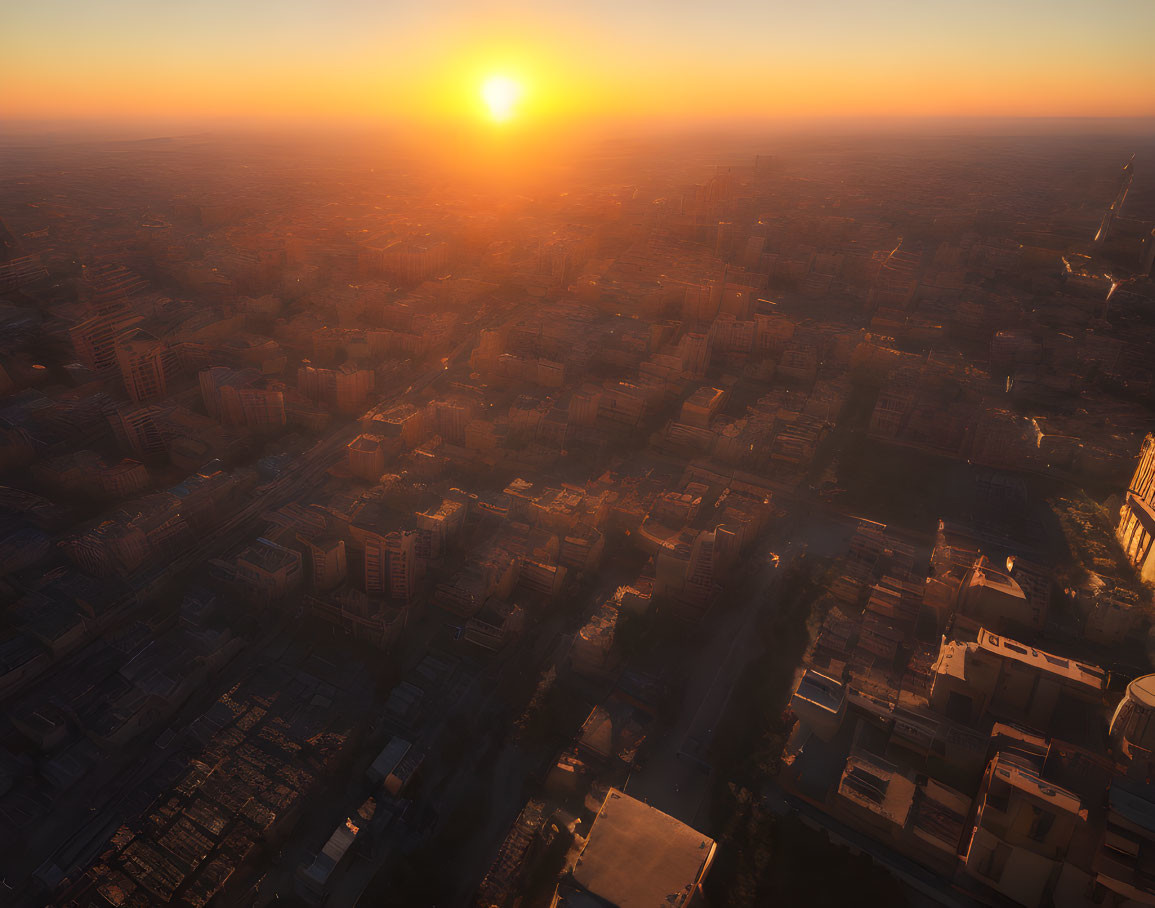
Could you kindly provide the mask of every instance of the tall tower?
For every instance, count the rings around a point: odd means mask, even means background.
[[[99,375],[114,373],[118,366],[116,348],[118,340],[130,334],[132,328],[143,320],[123,306],[113,306],[77,324],[70,329],[70,336],[78,359],[91,370]]]
[[[407,601],[413,600],[416,590],[416,533],[405,531],[389,533],[385,540],[390,599]]]
[[[375,534],[369,534],[365,542],[363,561],[363,573],[365,592],[370,595],[386,595],[388,591],[388,575],[386,565],[386,544],[384,538]]]
[[[1140,574],[1143,580],[1150,581],[1155,580],[1155,490],[1155,436],[1148,434],[1143,443],[1138,464],[1124,498],[1116,531],[1116,535],[1128,559]]]
[[[125,388],[132,400],[138,403],[164,397],[167,390],[167,382],[175,370],[175,356],[165,342],[150,338],[140,336],[121,341],[115,344],[116,358]]]

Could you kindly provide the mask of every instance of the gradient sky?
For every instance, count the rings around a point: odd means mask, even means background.
[[[157,117],[219,117],[448,118],[479,115],[478,85],[490,73],[507,73],[525,84],[524,119],[601,116],[637,119],[870,116],[1152,116],[1155,107],[1155,0],[593,0],[478,3],[457,0],[42,0],[0,1],[0,118],[27,119]]]

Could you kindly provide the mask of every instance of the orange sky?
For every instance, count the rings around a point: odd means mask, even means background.
[[[39,0],[11,5],[0,16],[0,117],[22,119],[172,117],[416,119],[447,120],[483,117],[478,88],[487,76],[502,72],[525,86],[519,117],[542,124],[557,118],[700,119],[853,116],[1155,116],[1155,3],[1150,0],[972,0],[950,4],[939,0],[813,0],[805,4],[760,0],[647,0],[489,6],[458,0],[394,3],[359,0],[200,0],[106,0]]]

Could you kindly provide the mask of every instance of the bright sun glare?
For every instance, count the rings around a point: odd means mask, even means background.
[[[490,117],[495,121],[502,122],[508,120],[514,115],[516,106],[522,95],[522,88],[518,83],[506,76],[500,75],[494,75],[485,80],[481,87],[481,96],[487,108]]]

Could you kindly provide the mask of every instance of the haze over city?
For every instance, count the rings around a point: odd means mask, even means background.
[[[768,905],[1155,906],[1155,4],[1145,0],[583,3],[43,0],[0,9],[0,908],[471,906],[478,908],[760,908]]]

